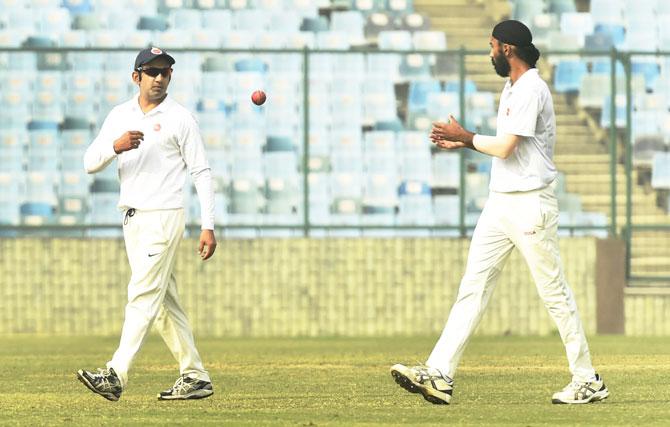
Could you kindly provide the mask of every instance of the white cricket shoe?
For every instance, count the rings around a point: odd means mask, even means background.
[[[582,404],[599,401],[603,400],[609,396],[609,392],[601,377],[597,373],[595,380],[590,382],[572,382],[565,387],[562,391],[555,393],[552,398],[552,404]]]
[[[453,388],[453,380],[450,378],[441,374],[439,370],[420,365],[421,366],[408,367],[401,364],[396,364],[391,367],[391,373],[395,381],[404,389],[412,393],[421,393],[426,400],[434,404],[449,404],[452,396]]]

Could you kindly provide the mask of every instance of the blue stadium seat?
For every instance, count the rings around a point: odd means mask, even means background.
[[[436,195],[433,200],[433,210],[436,225],[459,225],[460,200],[458,195]]]
[[[364,28],[364,33],[366,40],[370,43],[376,43],[380,32],[392,30],[396,28],[390,15],[383,13],[372,13],[367,16]]]
[[[433,51],[440,50],[447,50],[447,41],[446,34],[441,31],[431,31],[425,30],[423,31],[416,31],[412,33],[413,45],[416,50],[429,50]]]
[[[0,224],[5,225],[19,225],[21,221],[20,210],[20,200],[25,191],[25,176],[23,173],[11,172],[0,172]]]
[[[361,41],[365,39],[364,31],[365,23],[365,18],[360,11],[352,10],[346,11],[336,11],[331,14],[330,30],[334,31],[343,32],[351,35],[354,40]]]
[[[548,11],[551,13],[560,14],[573,13],[577,11],[575,0],[548,0]]]
[[[88,40],[86,31],[82,30],[69,30],[61,33],[59,40],[59,46],[64,47],[72,47],[83,48],[87,46]]]
[[[330,99],[331,103],[330,103],[332,123],[333,128],[341,128],[345,127],[358,128],[362,127],[363,113],[363,106],[358,96],[343,90],[333,94]]]
[[[623,47],[625,40],[625,28],[622,24],[610,23],[596,23],[594,27],[594,35],[602,34],[610,37],[614,45],[618,48]]]
[[[367,55],[367,79],[373,79],[384,80],[393,82],[399,80],[399,69],[402,59],[402,55],[394,53],[372,53]]]
[[[433,157],[432,167],[433,183],[433,187],[443,188],[458,189],[460,186],[460,157],[458,153],[444,152],[438,152]]]
[[[266,214],[270,214],[271,218],[265,220],[272,219],[274,223],[297,223],[299,219],[297,215],[301,203],[302,195],[299,189],[297,177],[293,178],[283,178],[275,177],[267,180],[265,187],[265,196],[267,201],[265,210]]]
[[[367,14],[372,12],[385,10],[386,6],[386,0],[351,0],[351,4],[350,4],[349,8],[353,8]]]
[[[442,92],[440,93],[432,93],[428,95],[427,112],[429,117],[434,120],[447,120],[450,114],[457,116],[460,109],[460,103],[458,93],[449,92],[451,93]]]
[[[590,0],[590,11],[595,20],[596,24],[600,23],[607,24],[623,24],[623,15],[624,5],[623,0]]]
[[[0,46],[5,47],[12,47],[17,48],[21,46],[25,38],[24,35],[25,35],[23,31],[19,31],[4,29],[0,29]]]
[[[397,218],[397,223],[401,225],[433,225],[435,221],[432,204],[433,204],[430,187],[427,182],[417,181],[405,181],[400,184],[398,191],[399,195],[399,210]]]
[[[144,30],[160,32],[165,31],[169,28],[169,23],[167,17],[163,15],[155,15],[151,16],[141,16],[138,22],[137,27],[138,30]]]
[[[292,9],[282,10],[276,9],[271,12],[270,20],[272,23],[271,28],[272,32],[279,33],[291,33],[299,31],[302,20],[302,16],[298,10]]]
[[[615,126],[618,128],[624,128],[626,125],[626,100],[625,95],[619,94],[615,98]],[[611,123],[610,119],[611,103],[611,96],[606,96],[604,100],[603,100],[601,117],[600,124],[602,128],[609,128]]]
[[[231,185],[231,193],[229,209],[231,221],[233,220],[237,223],[253,223],[259,220],[258,215],[265,204],[265,200],[259,189],[258,184],[252,180],[234,179]]]
[[[298,160],[296,156],[296,148],[290,138],[275,136],[268,136],[266,144],[263,150],[263,166],[265,178],[292,178],[297,177],[298,171]]]
[[[432,158],[429,150],[422,150],[415,152],[405,152],[399,157],[400,165],[400,177],[404,180],[409,180],[427,182],[432,182]]]
[[[316,17],[304,17],[300,26],[299,30],[306,32],[320,32],[329,31],[330,27],[328,22],[326,18],[322,16]]]
[[[332,206],[332,212],[330,216],[331,225],[361,225],[361,218],[360,216],[362,208],[360,199],[348,197],[335,197]],[[355,236],[360,235],[360,231],[355,230],[351,231],[347,231],[331,232],[331,235],[338,235]]]
[[[401,63],[399,66],[399,72],[403,80],[419,80],[431,78],[430,71],[430,55],[413,54],[409,54],[402,57]]]
[[[632,60],[631,65],[632,72],[635,76],[635,74],[641,75],[644,77],[646,89],[648,91],[652,91],[655,86],[657,80],[660,75],[660,69],[659,65],[654,58],[650,60],[646,58],[642,58],[641,60]]]
[[[0,172],[5,173],[13,173],[20,174],[23,172],[24,152],[26,144],[25,139],[25,131],[22,129],[7,129],[0,131]]]
[[[92,182],[91,175],[87,174],[80,166],[80,169],[76,171],[71,171],[63,172],[60,176],[59,189],[58,191],[61,196],[75,196],[88,199],[89,189]],[[74,205],[70,210],[74,212],[79,211]]]
[[[194,9],[171,9],[169,12],[168,21],[170,25],[170,28],[180,30],[187,30],[189,31],[203,28],[203,16],[206,12],[203,14],[200,10]]]
[[[395,14],[400,15],[406,15],[411,13],[414,9],[413,4],[413,0],[386,0],[385,8]]]
[[[335,171],[331,173],[330,180],[330,187],[333,198],[360,198],[362,195],[362,178],[360,173],[336,172]]]
[[[381,31],[378,35],[378,45],[380,50],[412,50],[413,46],[412,35],[409,31],[395,30],[388,31]]]
[[[467,112],[466,116],[468,124],[474,128],[481,129],[487,127],[487,121],[492,117],[497,117],[495,106],[495,95],[491,92],[480,92],[478,91],[466,97]]]
[[[245,72],[264,73],[268,71],[268,66],[265,62],[258,58],[251,57],[249,58],[245,58],[235,61],[233,65],[236,72]]]
[[[308,178],[309,180],[309,219],[312,224],[325,225],[330,224],[330,214],[332,199],[330,192],[330,184],[329,175],[326,173],[310,173]]]
[[[216,30],[225,33],[231,31],[233,27],[232,22],[232,13],[230,10],[220,9],[211,9],[201,14],[203,29],[207,29]]]
[[[58,181],[56,173],[50,172],[29,172],[26,176],[26,195],[20,208],[21,216],[21,222],[30,225],[40,225],[54,223],[57,200],[55,191]]]
[[[585,37],[593,33],[594,29],[594,23],[591,14],[587,12],[568,12],[560,14],[560,28],[563,33],[576,35],[580,41],[580,45],[583,46]]]
[[[38,33],[47,34],[52,34],[56,35],[68,31],[71,27],[71,19],[70,12],[67,8],[51,7],[45,7],[38,10],[34,10],[36,21],[36,28]]]
[[[633,27],[629,26],[626,33],[625,42],[622,48],[632,51],[641,49],[641,46],[650,51],[655,51],[660,49],[659,39],[657,33],[649,31],[645,25],[651,25],[652,27],[656,27],[655,23],[645,22],[647,23],[641,23],[637,26]]]
[[[330,159],[332,170],[335,173],[362,174],[364,162],[362,153],[354,151],[332,151]]]
[[[584,48],[586,51],[597,52],[607,52],[611,51],[614,47],[614,43],[612,37],[608,34],[591,34],[586,36],[584,42]]]
[[[271,21],[272,15],[269,10],[261,9],[243,9],[234,11],[232,17],[233,28],[242,31],[250,31],[252,32],[270,30],[271,28]]]
[[[63,7],[67,8],[72,15],[79,14],[90,13],[92,10],[92,6],[90,0],[63,0],[62,3]]]
[[[428,79],[430,80],[422,80],[410,81],[409,86],[409,93],[407,99],[407,107],[410,112],[419,111],[428,111],[428,96],[432,93],[439,93],[443,90],[439,80]]]
[[[87,12],[88,13],[72,13],[71,11],[72,15],[72,20],[71,27],[73,30],[88,31],[94,31],[103,29],[105,26],[102,20],[102,18],[99,14]]]
[[[587,67],[586,63],[580,60],[562,60],[557,65],[554,71],[554,89],[558,92],[577,92],[581,85],[581,81],[583,77],[587,72]]]
[[[263,182],[264,177],[263,170],[263,164],[261,155],[243,153],[233,153],[231,157],[231,177],[233,181],[238,180],[244,180],[253,181],[258,183]]]
[[[445,81],[445,92],[459,93],[460,89],[460,81],[453,80]],[[476,93],[477,89],[476,85],[474,81],[466,78],[465,83],[465,87],[464,94],[469,95]]]

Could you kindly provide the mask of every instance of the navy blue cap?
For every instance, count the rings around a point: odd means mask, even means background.
[[[134,69],[136,70],[143,65],[157,58],[161,57],[165,57],[170,61],[170,65],[174,64],[175,62],[174,58],[165,51],[157,47],[152,47],[141,50],[138,54],[135,61]]]

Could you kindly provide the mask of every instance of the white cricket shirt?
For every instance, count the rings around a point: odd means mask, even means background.
[[[552,96],[547,85],[540,77],[537,69],[531,68],[521,75],[513,85],[508,79],[501,95],[497,118],[497,136],[511,134],[524,137],[507,159],[493,157],[490,183],[489,187],[491,191],[503,192],[528,191],[543,188],[550,184],[557,177],[557,171],[552,159],[556,137],[556,127]]]
[[[200,200],[202,229],[214,229],[214,197],[210,167],[206,158],[204,146],[196,119],[189,111],[168,96],[155,108],[144,115],[139,105],[139,94],[130,100],[113,108],[106,118],[98,135],[88,148],[84,156],[85,169],[89,173],[100,172],[116,158],[120,183],[120,197],[118,206],[121,211],[130,208],[141,210],[152,210],[184,208],[183,192],[187,169],[192,178]],[[113,147],[114,141],[127,131],[142,131],[145,137],[137,149],[116,154]]]

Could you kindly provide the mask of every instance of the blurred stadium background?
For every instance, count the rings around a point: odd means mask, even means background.
[[[117,211],[118,185],[114,166],[93,177],[83,171],[82,156],[111,107],[129,98],[136,91],[129,77],[136,51],[151,44],[167,49],[177,60],[169,93],[198,116],[216,183],[217,234],[222,241],[213,259],[202,265],[195,256],[195,240],[184,241],[177,268],[180,289],[197,334],[215,336],[384,335],[440,332],[465,264],[469,236],[486,199],[491,160],[471,152],[434,152],[426,136],[432,122],[453,113],[469,128],[494,133],[498,94],[505,82],[494,74],[488,55],[488,38],[494,23],[509,16],[529,24],[542,55],[538,68],[553,90],[559,132],[555,159],[560,172],[559,196],[563,259],[589,333],[624,333],[630,335],[670,335],[670,54],[664,50],[670,41],[670,1],[651,0],[0,0],[0,333],[119,334],[129,275]],[[553,331],[522,260],[516,254],[509,263],[479,333],[547,335]],[[185,189],[190,238],[198,228],[198,203],[190,186]],[[261,109],[249,102],[252,91],[265,89],[269,99]]]

